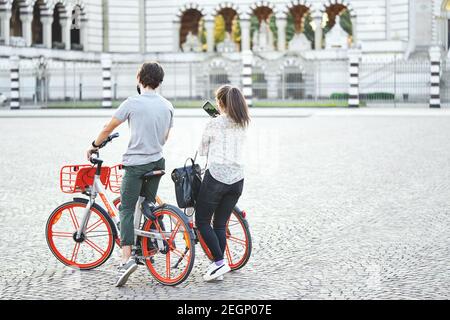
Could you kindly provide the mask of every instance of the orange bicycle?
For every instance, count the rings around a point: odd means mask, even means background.
[[[68,266],[82,270],[94,269],[106,262],[113,252],[115,244],[120,245],[120,220],[117,215],[121,197],[111,201],[106,192],[107,187],[112,193],[119,193],[122,176],[122,164],[111,167],[104,166],[98,153],[90,158],[91,164],[63,166],[60,173],[60,190],[65,193],[83,193],[88,199],[78,197],[57,207],[51,214],[46,225],[46,239],[51,251],[59,261]],[[136,244],[133,248],[133,254],[137,263],[146,265],[150,273],[159,283],[172,286],[180,284],[188,278],[194,264],[195,256],[195,244],[199,242],[207,255],[212,260],[211,254],[196,230],[193,220],[177,207],[165,203],[157,196],[154,203],[146,201],[144,197],[139,197],[134,215]],[[245,212],[235,208],[227,226],[227,244],[226,255],[232,271],[241,268],[247,263],[251,253],[251,238]],[[149,171],[142,176],[143,184],[146,180],[165,174],[164,170]],[[119,135],[116,133],[107,138],[100,147],[104,146]],[[100,196],[101,204],[96,202],[97,196]]]

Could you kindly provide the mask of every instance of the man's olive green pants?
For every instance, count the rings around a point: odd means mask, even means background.
[[[146,200],[154,202],[157,192],[161,176],[156,176],[149,179],[144,183],[142,176],[149,171],[165,169],[165,159],[161,158],[160,160],[143,165],[129,166],[124,166],[125,173],[122,181],[121,188],[120,224],[120,229],[121,245],[134,245],[134,214],[137,202],[140,195],[144,196]]]

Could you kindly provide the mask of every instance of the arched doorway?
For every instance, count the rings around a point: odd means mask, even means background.
[[[39,0],[35,2],[33,9],[32,31],[32,44],[34,45],[38,45],[43,44],[43,26],[41,20],[41,7],[43,4],[42,0]]]
[[[221,86],[230,83],[228,75],[224,67],[216,66],[212,66],[214,67],[211,67],[208,74],[209,78],[209,91],[207,95],[209,99],[213,99],[215,95],[216,90]]]
[[[286,99],[296,100],[305,98],[305,81],[304,76],[302,70],[299,66],[295,65],[287,65],[283,67],[281,76],[282,90],[281,98]]]
[[[71,24],[70,37],[71,49],[76,50],[82,50],[83,48],[81,42],[81,22],[82,8],[78,5],[76,5],[73,9],[71,15]]]
[[[252,70],[252,79],[253,97],[256,99],[267,99],[268,95],[267,84],[267,80],[264,71],[261,67],[257,66],[254,66]]]
[[[273,51],[277,46],[277,33],[276,18],[274,12],[272,8],[268,6],[259,6],[254,8],[250,19],[250,27],[251,47],[253,51]]]
[[[12,4],[11,10],[10,27],[10,36],[15,37],[23,37],[22,22],[20,18],[20,5],[21,1],[17,0],[14,0]]]
[[[294,37],[303,33],[306,37],[311,43],[312,48],[314,44],[314,31],[311,24],[312,23],[312,19],[310,11],[310,8],[305,5],[298,4],[298,5],[289,6],[288,9],[287,18],[286,39],[288,44]]]
[[[234,51],[240,51],[241,34],[239,16],[236,10],[230,7],[226,7],[217,11],[217,15],[215,17],[215,21],[214,38],[217,51],[227,52]],[[219,43],[224,43],[220,47]],[[232,44],[236,44],[233,47]]]
[[[184,11],[181,17],[180,22],[180,47],[185,51],[193,51],[197,52],[200,51],[204,51],[204,47],[206,43],[206,31],[204,25],[203,14],[199,10],[191,8]]]
[[[61,22],[61,18],[65,15],[65,8],[63,4],[59,2],[55,6],[53,12],[52,33],[52,47],[58,49],[63,49],[66,47],[65,46],[62,39],[63,39]]]

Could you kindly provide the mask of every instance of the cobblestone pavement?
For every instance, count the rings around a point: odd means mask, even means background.
[[[119,254],[117,249],[109,261],[96,270],[81,272],[66,268],[55,259],[47,247],[44,234],[46,220],[54,207],[72,198],[59,191],[59,169],[64,164],[84,162],[84,151],[107,118],[0,119],[0,251],[0,299],[7,299],[175,299],[423,299],[450,298],[450,120],[446,117],[408,116],[362,116],[335,117],[332,113],[301,118],[255,118],[249,133],[249,146],[247,152],[247,176],[240,206],[247,210],[254,243],[253,253],[247,267],[228,275],[222,283],[204,283],[201,272],[208,262],[198,246],[196,263],[189,279],[175,288],[159,285],[142,266],[133,274],[125,288],[117,289],[113,284]],[[206,118],[178,118],[166,149],[167,171],[182,164],[187,156],[193,155]],[[126,146],[128,131],[125,126],[120,131],[123,136],[104,150],[102,157],[109,163],[117,163]],[[172,182],[168,175],[163,178],[159,194],[169,202],[175,203]]]

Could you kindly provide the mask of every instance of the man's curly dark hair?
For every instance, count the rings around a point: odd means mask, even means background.
[[[149,62],[143,63],[138,72],[138,81],[145,87],[149,87],[153,89],[158,88],[163,81],[164,77],[164,71],[162,67],[158,62],[153,61]]]

